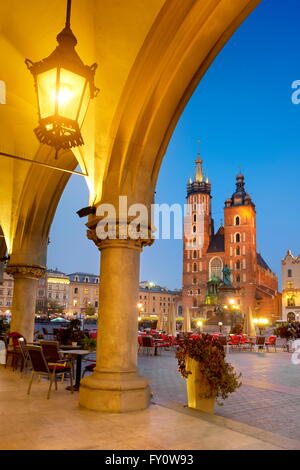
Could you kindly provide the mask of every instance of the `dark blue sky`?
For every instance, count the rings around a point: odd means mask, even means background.
[[[300,0],[264,0],[237,31],[218,56],[199,85],[181,117],[169,145],[158,180],[156,198],[157,203],[184,203],[187,178],[194,175],[194,162],[197,152],[197,140],[201,139],[201,156],[204,162],[204,169],[212,183],[213,211],[216,230],[223,215],[224,200],[234,192],[236,174],[242,169],[245,175],[246,187],[256,205],[257,213],[257,247],[271,268],[280,276],[281,259],[290,248],[296,256],[300,253],[300,180],[299,176],[300,134],[300,105],[294,105],[291,100],[292,90],[291,85],[294,80],[300,80],[300,63],[299,30]],[[88,194],[84,179],[73,175],[62,197],[51,231],[48,259],[48,267],[61,269],[68,273],[76,271],[99,273],[99,255],[95,246],[86,239],[84,222],[76,214],[76,210],[87,205]],[[141,262],[141,280],[150,280],[170,288],[181,287],[182,265],[182,242],[178,240],[161,240],[143,251]]]

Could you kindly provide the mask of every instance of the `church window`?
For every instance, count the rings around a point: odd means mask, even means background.
[[[223,266],[222,261],[220,258],[216,257],[211,259],[209,267],[210,273],[210,279],[213,277],[215,277],[219,279],[222,279],[222,270]]]
[[[193,271],[196,272],[197,270],[197,263],[194,263],[193,266]]]
[[[237,270],[241,269],[241,265],[239,259],[236,263],[236,268]]]
[[[193,229],[193,233],[196,233],[196,226],[194,224]]]
[[[191,289],[189,292],[190,295],[193,295],[193,291]]]
[[[201,292],[200,289],[197,289],[197,293],[199,296]]]
[[[240,218],[241,217],[237,216],[235,218],[235,224],[236,226],[240,225]]]
[[[197,219],[196,215],[195,213],[193,217],[194,223],[196,223]]]
[[[239,256],[240,254],[240,249],[239,245],[236,249],[236,256]]]
[[[197,278],[193,278],[193,284],[197,284]]]
[[[197,257],[197,252],[195,249],[193,252],[193,258],[196,259]]]
[[[241,241],[241,238],[239,233],[238,233],[236,234],[235,235],[235,242],[238,243]]]
[[[292,277],[292,270],[290,269],[288,269],[288,277]]]

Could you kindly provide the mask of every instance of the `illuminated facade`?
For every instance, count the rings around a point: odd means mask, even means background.
[[[282,262],[282,319],[285,320],[295,321],[299,321],[300,317],[300,255],[294,257],[292,253],[289,249],[287,253]]]
[[[0,283],[0,313],[10,313],[12,305],[13,295],[13,283],[14,285],[13,277],[4,272],[2,281]]]
[[[251,308],[255,317],[265,316],[272,322],[280,317],[280,305],[278,293],[278,280],[256,249],[256,213],[255,206],[250,196],[245,190],[244,176],[240,174],[236,176],[236,189],[232,196],[225,201],[224,214],[224,224],[214,233],[214,223],[211,213],[211,185],[208,180],[203,177],[202,161],[199,155],[196,161],[196,171],[194,181],[190,180],[187,186],[187,201],[191,210],[185,232],[183,259],[183,307],[189,308],[192,317],[205,317],[209,318],[214,314],[217,304],[217,287],[222,285],[224,278],[224,268],[230,271],[230,282],[236,289],[236,303],[243,315]]]
[[[89,312],[91,314],[98,312],[99,290],[99,277],[94,274],[90,274],[86,273],[77,272],[68,275],[70,280],[69,291],[69,298],[68,313],[72,314]]]
[[[177,317],[182,317],[181,291],[177,290],[170,290],[164,287],[159,286],[152,282],[147,281],[139,283],[139,315],[142,320],[158,320],[165,321],[173,304],[174,306]]]
[[[69,289],[70,281],[67,275],[57,270],[47,270],[45,276],[39,279],[37,288],[36,297],[36,313],[45,313],[49,310],[54,312],[57,307],[62,308],[65,312],[69,303]]]

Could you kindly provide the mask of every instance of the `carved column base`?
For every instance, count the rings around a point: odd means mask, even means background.
[[[150,396],[150,388],[147,379],[138,375],[135,371],[120,372],[96,371],[91,376],[81,380],[79,404],[87,408],[94,410],[121,413],[126,412],[143,410],[149,406]]]

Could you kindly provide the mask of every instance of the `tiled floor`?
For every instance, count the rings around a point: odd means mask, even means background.
[[[146,411],[123,414],[114,414],[95,412],[78,407],[78,394],[65,391],[66,384],[59,384],[59,391],[53,391],[50,400],[46,399],[48,384],[43,380],[34,383],[30,397],[26,394],[29,376],[21,378],[19,373],[0,366],[0,450],[33,449],[83,449],[128,450],[219,449],[270,449],[293,448],[296,444],[287,440],[278,441],[277,437],[250,427],[221,418],[207,416],[198,412],[187,410],[182,407],[174,409],[166,404],[158,405],[153,403]]]

